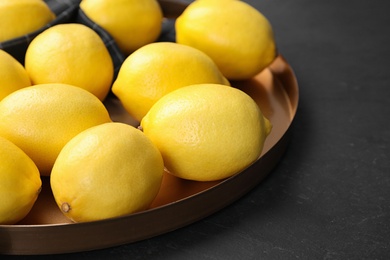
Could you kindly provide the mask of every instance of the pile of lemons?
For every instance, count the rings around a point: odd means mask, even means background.
[[[190,4],[175,22],[176,42],[156,42],[162,30],[163,12],[157,0],[82,0],[79,6],[90,19],[107,31],[127,57],[115,79],[112,58],[104,43],[95,31],[85,25],[74,23],[55,25],[45,30],[32,40],[25,55],[25,61],[22,65],[6,52],[0,50],[0,198],[0,224],[14,224],[24,218],[30,211],[39,195],[43,178],[49,178],[52,191],[59,208],[66,216],[75,222],[93,221],[131,214],[148,208],[160,190],[164,171],[177,177],[195,181],[212,181],[227,178],[242,170],[260,157],[265,140],[272,128],[270,121],[264,116],[255,101],[244,92],[230,85],[231,81],[249,79],[259,73],[273,61],[277,53],[271,25],[261,13],[246,3],[236,0],[197,0]],[[0,4],[0,42],[37,30],[55,18],[43,0],[2,0]],[[111,90],[129,114],[140,123],[138,127],[113,121],[104,103]],[[21,20],[27,10],[26,20]]]

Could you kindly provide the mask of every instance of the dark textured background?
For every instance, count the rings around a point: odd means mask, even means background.
[[[388,102],[390,98],[390,40],[388,4],[385,0],[370,1],[366,0],[286,0],[247,0],[250,4],[259,9],[272,23],[280,51],[296,72],[300,88],[300,101],[290,145],[281,162],[267,178],[243,198],[215,214],[191,225],[161,236],[131,244],[97,251],[55,256],[37,257],[37,259],[237,259],[388,259],[390,255],[390,137],[389,122],[390,106]],[[11,255],[8,259],[31,259],[27,256],[17,257]]]

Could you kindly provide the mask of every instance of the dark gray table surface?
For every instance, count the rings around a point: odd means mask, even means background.
[[[40,256],[36,259],[350,259],[388,259],[390,255],[390,133],[389,126],[390,104],[390,41],[388,1],[351,0],[286,0],[246,0],[260,10],[272,23],[280,51],[296,72],[300,89],[300,101],[290,145],[283,159],[267,178],[241,199],[220,211],[200,221],[172,232],[146,240],[122,246],[89,252],[52,256]],[[27,256],[8,256],[9,259],[32,259]]]

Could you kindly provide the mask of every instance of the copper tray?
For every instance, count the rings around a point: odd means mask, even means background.
[[[0,225],[0,254],[38,255],[77,252],[106,248],[134,242],[169,232],[199,220],[223,208],[239,198],[249,191],[265,178],[279,161],[287,147],[289,139],[291,126],[297,110],[299,93],[295,75],[292,69],[283,57],[279,55],[271,65],[251,80],[231,82],[233,86],[241,89],[253,97],[267,117],[273,123],[273,129],[265,144],[263,152],[258,160],[241,172],[225,180],[213,182],[197,182],[178,179],[165,173],[161,190],[150,209],[126,216],[100,221],[84,223],[72,223],[64,217],[54,202],[48,179],[43,179],[43,190],[29,215],[17,225]],[[136,126],[137,122],[128,116],[116,98],[110,95],[105,102],[114,121],[125,122]],[[161,1],[164,12],[170,16],[177,16],[183,9],[184,4],[177,4],[173,1]]]

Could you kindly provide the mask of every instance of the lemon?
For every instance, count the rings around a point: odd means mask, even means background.
[[[257,74],[270,64],[274,59],[276,55],[276,47],[273,30],[270,23],[264,15],[247,3],[239,1],[202,0],[204,1],[195,1],[189,5],[176,21],[175,25],[176,31],[176,41],[199,49],[211,57],[225,76],[230,80],[241,80],[250,78]]]
[[[210,181],[224,179],[242,170],[256,160],[261,154],[265,140],[271,129],[271,124],[263,115],[258,106],[252,98],[239,89],[219,84],[199,84],[188,86],[169,93],[160,99],[150,110],[140,123],[145,135],[151,139],[159,149],[163,157],[166,168],[172,174],[181,178],[198,181]]]
[[[127,57],[121,67],[117,78],[112,87],[112,91],[119,99],[129,114],[137,120],[140,121],[156,101],[166,94],[174,90],[188,85],[204,83],[216,83],[229,85],[228,81],[221,73],[211,58],[202,52],[192,47],[170,42],[155,42],[142,47]]]
[[[129,214],[147,209],[155,198],[161,186],[164,169],[163,161],[160,153],[153,143],[140,131],[132,126],[122,123],[112,122],[93,127],[82,132],[69,141],[58,156],[53,168],[50,181],[54,197],[61,211],[69,218],[75,222],[82,222],[100,220]]]
[[[61,83],[74,85],[85,89],[97,96],[100,100],[104,100],[111,87],[114,73],[114,66],[110,55],[103,41],[96,32],[84,25],[71,23],[69,24],[62,24],[51,27],[40,34],[31,42],[27,49],[25,59],[25,67],[34,85],[48,83]]]
[[[6,96],[11,93],[17,90],[31,85],[30,79],[27,73],[22,64],[19,63],[16,59],[6,52],[0,49],[0,101]]]
[[[21,149],[7,139],[0,137],[0,198],[0,224],[15,224],[26,216],[30,211],[39,195],[41,187],[41,181],[39,171],[34,163]]]
[[[84,0],[80,2],[80,7],[89,18],[109,33],[114,39],[123,53],[127,55],[144,45],[156,41],[160,34],[162,29],[162,25],[163,13],[157,0]]]
[[[43,0],[0,0],[0,42],[9,40],[36,31],[55,19],[55,15]]]
[[[15,91],[0,101],[0,135],[10,140],[23,150],[35,163],[40,171],[41,175],[49,175],[53,164],[62,147],[73,137],[80,132],[90,127],[107,122],[111,121],[108,113],[104,105],[99,99],[89,92],[81,88],[65,84],[42,84],[28,87]]]

